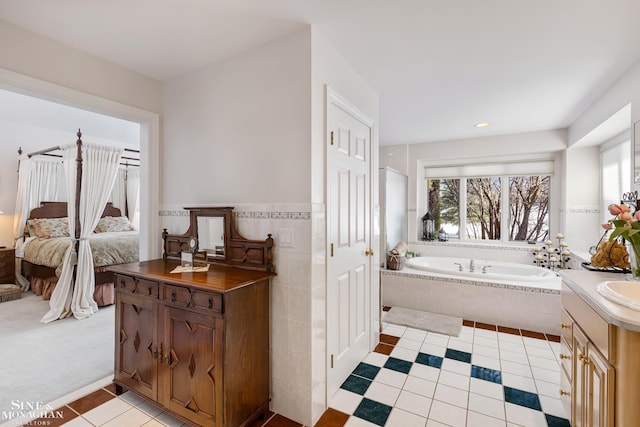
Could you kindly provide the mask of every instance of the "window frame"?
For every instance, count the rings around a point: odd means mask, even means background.
[[[469,239],[466,235],[467,199],[466,192],[466,179],[481,177],[477,175],[447,176],[439,176],[433,170],[446,170],[451,173],[456,170],[492,170],[493,165],[502,170],[521,169],[516,173],[499,173],[489,176],[499,176],[501,180],[501,204],[504,208],[509,206],[509,177],[518,176],[549,176],[549,235],[555,235],[559,221],[557,206],[559,205],[560,189],[556,177],[562,175],[558,173],[559,161],[555,153],[543,155],[528,155],[497,158],[446,159],[434,161],[417,161],[418,182],[417,205],[421,207],[419,212],[428,212],[428,179],[460,179],[460,202],[459,211],[460,219],[459,238],[450,236],[451,241],[465,243],[498,244],[512,246],[528,245],[527,241],[515,241],[509,240],[509,209],[501,209],[501,239],[495,240]],[[417,217],[418,222],[422,215],[420,213]],[[418,232],[422,224],[418,223]],[[533,167],[527,169],[528,164]]]

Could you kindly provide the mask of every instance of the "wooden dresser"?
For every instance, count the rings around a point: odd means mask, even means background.
[[[272,260],[273,240],[269,234],[266,240],[247,240],[234,227],[231,207],[190,208],[190,227],[186,234],[176,235],[163,231],[164,249],[163,259],[111,266],[116,291],[115,350],[115,368],[114,379],[117,394],[128,388],[189,424],[196,426],[234,427],[249,425],[268,410],[270,383],[269,370],[270,302],[270,279],[275,276]],[[189,261],[201,266],[208,265],[208,271],[172,273],[173,269],[181,264],[181,254],[190,250]]]
[[[5,284],[12,284],[16,282],[15,273],[15,250],[12,248],[0,248],[0,283]]]
[[[269,399],[269,283],[272,273],[241,270],[234,267],[211,266],[208,272],[173,274],[169,272],[180,263],[161,259],[110,267],[115,274],[116,298],[116,311],[115,382],[117,386],[131,390],[148,399],[185,421],[198,426],[240,426],[252,421],[268,409]]]

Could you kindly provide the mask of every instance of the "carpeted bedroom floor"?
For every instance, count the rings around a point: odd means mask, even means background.
[[[28,405],[45,404],[107,376],[113,373],[114,337],[114,306],[101,308],[98,313],[84,320],[70,318],[62,319],[45,325],[39,321],[49,308],[49,302],[29,292],[24,292],[20,300],[8,301],[0,304],[0,378],[0,411],[15,410],[17,404]]]

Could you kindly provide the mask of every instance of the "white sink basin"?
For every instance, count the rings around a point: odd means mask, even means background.
[[[640,311],[640,282],[632,281],[606,281],[597,285],[596,290],[604,297],[611,301],[625,306],[635,310]]]

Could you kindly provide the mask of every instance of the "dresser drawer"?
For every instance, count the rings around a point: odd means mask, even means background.
[[[115,285],[116,289],[124,292],[128,292],[140,295],[148,296],[154,298],[159,298],[159,286],[158,282],[135,278],[128,276],[116,275]]]
[[[197,290],[191,290],[187,288],[167,284],[164,287],[164,293],[163,298],[164,300],[175,304],[181,307],[188,307],[220,313],[222,310],[222,296],[215,293]]]
[[[562,305],[571,317],[577,323],[587,336],[604,356],[608,361],[609,357],[609,342],[610,338],[609,331],[609,324],[579,296],[566,285],[563,282],[561,294]]]
[[[14,258],[14,250],[12,249],[2,249],[4,250],[0,250],[0,260],[3,261],[12,261]]]
[[[561,315],[561,321],[560,325],[561,333],[561,337],[566,341],[564,342],[569,343],[569,349],[571,349],[571,345],[573,338],[573,320],[565,310],[562,310]]]
[[[572,380],[573,373],[572,358],[572,351],[568,343],[563,338],[561,341],[561,347],[559,356],[560,358],[561,365],[564,371],[564,374],[569,378],[567,379]]]

